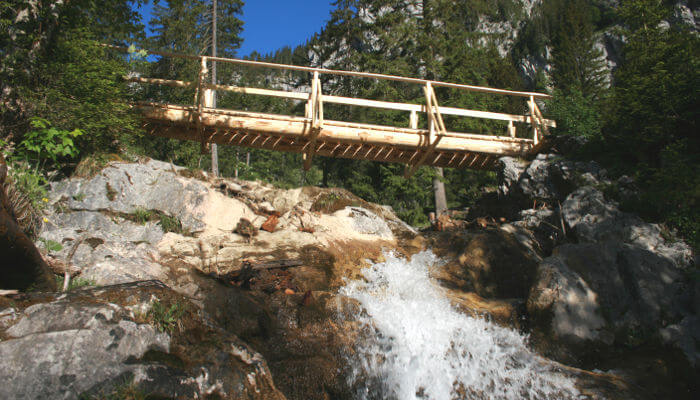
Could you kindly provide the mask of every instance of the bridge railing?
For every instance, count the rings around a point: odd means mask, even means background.
[[[516,129],[513,123],[528,124],[532,133],[529,139],[535,145],[549,132],[549,128],[557,126],[555,121],[544,118],[535,100],[550,98],[547,94],[533,92],[517,91],[415,78],[364,72],[328,69],[230,58],[186,55],[159,51],[148,51],[148,55],[187,59],[199,61],[199,74],[197,82],[152,78],[136,76],[128,77],[127,81],[185,88],[195,88],[195,106],[200,115],[204,108],[211,108],[214,103],[215,91],[225,91],[244,94],[276,97],[306,102],[305,115],[311,122],[312,130],[311,143],[315,141],[314,132],[318,133],[324,122],[324,103],[366,107],[410,112],[409,124],[412,129],[418,129],[418,113],[426,113],[428,124],[428,149],[435,147],[442,137],[459,137],[466,134],[448,132],[442,116],[446,115],[504,121],[508,123],[505,136],[516,138]],[[226,63],[255,67],[305,72],[312,74],[310,92],[298,92],[208,83],[206,78],[209,72],[209,62]],[[323,93],[320,77],[322,74],[403,82],[422,85],[427,104],[402,103],[337,96]],[[520,97],[526,99],[528,111],[525,115],[510,114],[440,106],[434,88],[442,87],[481,93]],[[106,46],[117,50],[130,51],[126,47]]]

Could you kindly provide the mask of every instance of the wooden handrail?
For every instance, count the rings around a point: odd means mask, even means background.
[[[417,104],[392,102],[327,95],[323,95],[323,103],[330,103],[384,109],[401,111],[420,112],[427,113],[425,105]],[[284,98],[296,100],[307,101],[309,97],[308,93],[244,87],[218,84],[216,85],[205,83],[204,88],[227,91],[238,93]],[[440,114],[516,122],[523,123],[532,123],[532,118],[529,116],[464,109],[451,107],[439,106]],[[156,84],[177,87],[191,87],[195,83],[184,81],[137,77],[125,77],[126,81],[141,83]],[[545,126],[556,127],[556,121],[544,119]]]
[[[281,69],[323,74],[349,76],[413,83],[423,85],[429,83],[433,86],[445,87],[477,92],[543,99],[552,97],[550,95],[542,93],[506,90],[480,86],[469,85],[430,80],[374,73],[329,69],[282,64],[258,61],[206,56],[194,56],[167,52],[144,50],[149,54],[177,58],[181,58],[195,60],[199,60],[203,58],[212,61],[242,65],[248,65],[267,68]],[[108,45],[102,45],[106,47],[123,51],[129,51],[134,50],[127,47]]]

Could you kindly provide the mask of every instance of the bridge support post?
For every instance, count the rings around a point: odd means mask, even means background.
[[[434,151],[441,139],[446,133],[446,129],[440,111],[435,92],[430,82],[426,82],[426,86],[424,87],[424,91],[426,98],[426,110],[428,118],[428,122],[429,130],[427,140],[423,154],[413,165],[407,167],[403,177],[407,179],[411,177],[415,172]],[[416,153],[420,152],[420,148],[417,148]]]

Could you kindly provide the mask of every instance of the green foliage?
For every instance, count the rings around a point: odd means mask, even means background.
[[[125,61],[110,54],[84,30],[76,30],[65,34],[40,66],[37,73],[37,87],[26,93],[27,98],[31,99],[33,105],[32,114],[41,117],[49,118],[58,129],[74,132],[78,129],[85,133],[76,140],[76,145],[87,153],[114,151],[119,151],[120,140],[129,141],[136,130],[136,119],[129,109],[126,86],[122,78],[127,73]]]
[[[164,233],[172,232],[179,234],[188,234],[183,229],[181,221],[176,217],[167,215],[160,212],[159,217],[159,223]]]
[[[33,168],[27,163],[22,161],[18,161],[10,159],[7,164],[10,165],[10,175],[14,184],[19,191],[24,194],[36,210],[40,210],[44,208],[45,203],[43,200],[47,197],[48,180],[46,176],[35,168]]]
[[[50,160],[51,164],[47,167],[55,168],[59,167],[59,160],[67,158],[74,158],[78,155],[78,151],[76,147],[73,139],[84,133],[79,129],[75,129],[71,131],[54,128],[49,121],[43,118],[34,117],[30,119],[30,124],[33,129],[27,133],[17,147],[16,156],[26,159],[33,159],[36,166],[46,166],[46,162]]]
[[[181,301],[176,301],[173,305],[168,306],[156,300],[154,301],[146,315],[150,323],[154,325],[160,332],[165,332],[172,334],[178,329],[180,329],[181,320],[187,310],[187,305]]]
[[[147,222],[151,220],[156,214],[156,213],[150,210],[140,209],[135,209],[132,215],[134,222],[136,222],[143,225]]]
[[[700,149],[700,138],[698,134],[698,111],[700,104],[697,89],[700,85],[700,37],[688,31],[662,28],[658,26],[659,20],[668,11],[653,0],[627,0],[621,4],[620,13],[629,28],[623,33],[629,38],[624,50],[624,60],[614,75],[616,84],[609,110],[606,137],[613,145],[618,146],[626,162],[646,164],[653,167],[660,166],[662,149],[680,140],[687,140],[688,150],[697,153]]]
[[[156,210],[137,209],[127,218],[137,223],[144,225],[150,221],[158,221],[164,233],[171,232],[184,235],[189,235],[190,233],[183,229],[181,221],[177,217],[171,216]]]
[[[597,99],[602,97],[607,87],[607,69],[602,51],[596,47],[596,37],[593,32],[592,8],[587,0],[575,0],[563,3],[560,13],[561,24],[557,32],[553,32],[552,77],[555,88],[565,92],[579,91],[582,97],[586,99]]]

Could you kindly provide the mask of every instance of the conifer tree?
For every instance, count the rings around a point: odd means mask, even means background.
[[[565,92],[580,91],[584,98],[597,99],[601,97],[608,85],[607,79],[608,73],[602,51],[596,47],[596,37],[593,31],[594,27],[591,18],[591,7],[586,0],[572,0],[564,3],[561,11],[559,28],[554,34],[553,40],[552,63],[553,67],[552,78],[555,87]]]

